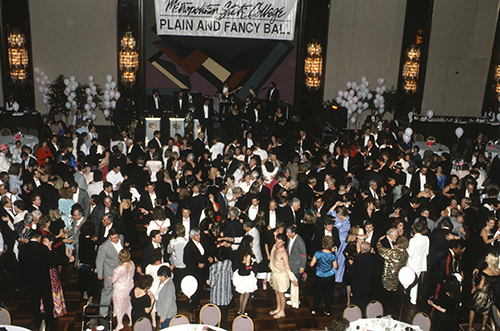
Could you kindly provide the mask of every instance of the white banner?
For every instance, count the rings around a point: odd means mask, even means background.
[[[293,40],[298,0],[165,0],[155,0],[157,35],[201,36],[268,39]]]

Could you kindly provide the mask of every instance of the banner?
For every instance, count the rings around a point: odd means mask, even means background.
[[[270,39],[293,40],[298,0],[218,0],[187,0],[155,0],[157,35],[198,36]]]

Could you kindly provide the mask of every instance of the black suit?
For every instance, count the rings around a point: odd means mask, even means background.
[[[41,199],[41,203],[40,210],[44,215],[48,215],[49,210],[54,209],[58,209],[59,192],[54,186],[48,183],[42,183],[36,190],[36,194],[40,195]]]
[[[197,137],[193,143],[193,152],[196,158],[196,160],[200,157],[206,152],[204,151],[209,151],[205,148],[205,144],[204,141]]]
[[[154,114],[154,115],[158,115],[162,113],[164,108],[164,101],[162,96],[160,95],[157,96],[158,101],[156,104],[155,100],[155,96],[153,95],[149,97],[149,108],[150,112]],[[156,105],[157,103],[158,105],[158,106]]]
[[[74,178],[74,173],[75,171],[69,167],[69,165],[63,162],[60,162],[55,165],[53,170],[55,175],[56,174],[64,181],[72,181]]]
[[[364,253],[357,256],[348,271],[347,276],[351,281],[352,295],[353,293],[352,303],[360,307],[364,313],[365,308],[372,298],[372,285],[373,283],[381,273],[380,262],[379,258],[375,254],[369,253]]]
[[[267,102],[266,106],[266,110],[267,114],[273,116],[276,111],[278,102],[280,98],[280,93],[278,89],[274,88],[269,88],[266,95]]]
[[[184,116],[187,114],[188,108],[188,103],[186,98],[183,94],[182,99],[182,107],[179,100],[181,99],[177,96],[175,97],[173,103],[173,110],[175,115]]]
[[[205,104],[203,104],[198,108],[197,113],[197,117],[199,120],[202,130],[207,130],[207,136],[213,138],[212,134],[212,130],[214,117],[214,111],[213,107],[211,103],[207,104],[208,110],[206,114],[205,113]]]
[[[154,258],[153,253],[154,250],[152,241],[148,238],[147,237],[147,242],[142,252],[142,257],[141,261],[142,271],[145,272],[147,266],[156,262]],[[160,243],[160,247],[162,251],[162,256],[163,258],[164,249]],[[162,258],[162,261],[163,263],[163,259]]]
[[[90,216],[90,220],[94,223],[95,228],[95,232],[94,236],[97,237],[101,231],[103,215],[107,212],[103,203],[99,203],[94,209]],[[112,214],[116,220],[119,216],[119,212],[116,207],[112,205],[109,210],[108,212]],[[102,233],[104,233],[103,230]]]
[[[56,258],[54,254],[50,252],[46,246],[35,241],[31,241],[20,247],[19,258],[21,269],[20,275],[24,276],[24,280],[29,290],[32,309],[36,329],[38,329],[44,317],[40,311],[40,302],[43,301],[44,307],[46,312],[45,316],[48,327],[55,322],[52,312],[54,307],[53,304],[51,282],[49,271],[51,267],[56,264]]]
[[[208,248],[206,248],[203,256],[191,238],[186,245],[184,249],[183,261],[186,266],[186,274],[194,276],[198,282],[198,286],[196,291],[188,303],[188,311],[192,312],[199,304],[200,297],[202,292],[206,277],[205,273],[207,269],[207,256]],[[200,263],[205,265],[203,268],[198,267]]]

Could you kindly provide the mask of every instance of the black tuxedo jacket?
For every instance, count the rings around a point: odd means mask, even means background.
[[[347,274],[351,281],[351,285],[353,293],[366,292],[371,292],[374,279],[377,279],[377,276],[381,274],[380,260],[375,254],[369,253],[364,253],[359,255],[355,258],[353,263],[349,269]]]
[[[60,162],[55,165],[53,170],[55,175],[56,174],[64,181],[72,181],[74,178],[74,173],[75,173],[74,169],[71,169],[70,166],[63,162]]]
[[[199,279],[202,277],[204,268],[202,269],[199,268],[199,263],[204,263],[206,269],[207,265],[207,253],[208,249],[204,247],[205,253],[202,255],[199,250],[194,243],[191,238],[186,245],[184,249],[183,261],[186,266],[186,270],[187,274],[192,275]],[[203,284],[199,284],[199,287],[202,288]]]
[[[180,105],[178,96],[176,96],[173,100],[173,108],[174,114],[178,115],[183,116],[187,113],[188,109],[188,104],[187,99],[185,95],[183,95],[182,100],[182,108]]]
[[[152,95],[148,98],[149,100],[149,107],[150,111],[154,112],[155,111],[162,111],[164,107],[164,101],[162,96],[160,95],[158,95],[158,108],[156,107],[156,103],[154,99],[155,99],[154,95]]]
[[[50,288],[51,284],[49,272],[51,267],[57,263],[55,255],[50,252],[46,246],[35,241],[31,241],[24,245],[20,246],[19,251],[19,257],[20,267],[22,272],[20,273],[24,278],[25,283],[28,287],[38,288],[36,287],[46,288]]]
[[[207,151],[205,147],[205,143],[199,138],[196,138],[193,143],[193,152],[196,158],[197,158],[203,155],[205,151]]]
[[[196,112],[196,116],[203,127],[210,127],[214,119],[215,114],[214,113],[213,105],[210,102],[208,105],[208,116],[206,119],[204,109],[204,104],[202,104],[197,108]]]
[[[44,215],[48,215],[49,209],[58,209],[59,191],[52,185],[47,183],[43,183],[35,190],[36,194],[40,195],[41,199],[41,203],[40,210]]]

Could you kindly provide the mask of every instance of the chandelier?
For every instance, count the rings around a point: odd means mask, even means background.
[[[403,87],[407,93],[415,93],[417,89],[417,82],[419,74],[420,66],[420,58],[421,52],[418,46],[413,45],[406,51],[406,61],[403,67],[402,75],[404,80]]]
[[[305,60],[304,67],[305,80],[305,84],[308,89],[315,90],[319,89],[321,84],[322,69],[323,65],[322,52],[322,47],[317,40],[307,45],[307,52],[308,54]]]
[[[119,54],[119,67],[121,71],[121,79],[123,84],[128,84],[133,85],[136,80],[136,73],[138,69],[139,65],[138,57],[138,53],[136,49],[136,41],[131,32],[127,31],[121,41],[121,50]]]
[[[8,51],[9,65],[11,78],[13,82],[18,82],[22,83],[26,81],[27,77],[28,57],[28,52],[25,46],[26,42],[25,36],[21,33],[19,29],[15,28],[9,33],[8,38]]]

